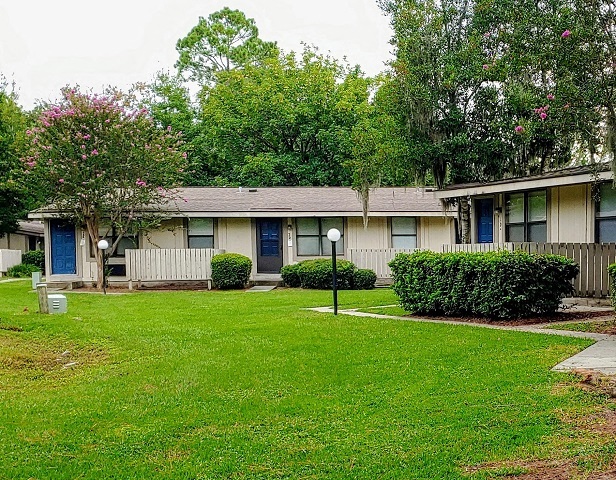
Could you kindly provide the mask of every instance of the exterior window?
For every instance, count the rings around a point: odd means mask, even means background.
[[[125,250],[130,249],[139,249],[139,236],[136,234],[124,234],[120,240],[114,253],[109,258],[125,258]],[[114,228],[110,231],[105,228],[99,229],[99,240],[104,238],[108,241],[110,248],[119,236]],[[98,247],[90,242],[90,257],[94,259],[94,253]]]
[[[391,224],[392,248],[401,249],[413,249],[417,248],[417,222],[415,217],[392,217]]]
[[[596,204],[596,241],[602,243],[616,242],[616,190],[613,189],[611,183],[604,183],[600,185],[600,197]]]
[[[332,228],[337,228],[341,233],[341,238],[336,244],[336,255],[343,255],[344,251],[343,220],[340,216],[330,218],[298,218],[296,221],[296,230],[297,252],[298,256],[324,256],[331,255],[331,242],[327,237],[328,230]]]
[[[505,199],[506,201],[506,241],[513,242],[547,242],[547,210],[546,191],[544,190],[526,192],[507,194]]]
[[[214,248],[214,222],[212,218],[192,218],[188,220],[188,248]]]

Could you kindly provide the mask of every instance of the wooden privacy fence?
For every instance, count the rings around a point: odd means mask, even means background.
[[[412,253],[417,249],[399,249],[388,248],[384,249],[347,249],[346,258],[355,264],[359,268],[364,268],[373,270],[379,279],[387,279],[391,278],[391,271],[388,264],[398,253]]]
[[[126,276],[129,283],[129,288],[132,288],[132,282],[157,281],[161,282],[174,281],[208,281],[208,286],[211,286],[211,260],[214,255],[226,252],[222,249],[126,249]]]
[[[526,243],[511,242],[498,244],[442,245],[442,252],[465,251],[471,252],[494,251],[502,249],[511,251],[522,250],[529,253],[554,254],[565,256],[574,260],[580,266],[580,272],[573,283],[577,296],[601,298],[609,296],[610,283],[607,268],[612,263],[616,262],[616,243],[605,243],[601,244],[587,243]]]

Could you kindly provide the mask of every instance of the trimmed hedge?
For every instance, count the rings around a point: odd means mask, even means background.
[[[300,263],[296,263],[283,266],[280,271],[283,281],[288,287],[297,288],[301,286],[301,280],[299,274]]]
[[[313,289],[331,289],[333,272],[332,263],[331,259],[316,259],[299,262],[298,272],[302,288]],[[352,289],[353,274],[356,268],[352,262],[345,260],[337,260],[337,287],[339,290]]]
[[[8,268],[7,272],[7,276],[15,278],[24,278],[31,277],[32,273],[41,271],[39,267],[35,265],[24,263]]]
[[[302,261],[298,263],[282,267],[281,272],[282,278],[286,286],[295,288],[300,287],[308,289],[332,289],[332,264],[331,259],[312,259]],[[376,281],[376,275],[373,271],[365,269],[357,269],[355,265],[351,262],[346,260],[336,260],[337,272],[337,289],[368,289],[373,288]]]
[[[211,263],[212,273],[212,281],[217,288],[224,289],[239,289],[244,288],[250,276],[252,268],[252,261],[247,257],[243,255],[235,253],[225,253],[216,255],[212,259]]]
[[[353,275],[353,289],[359,290],[374,289],[377,277],[375,272],[369,269],[356,269]]]
[[[511,252],[504,251],[480,253],[467,253],[463,252],[442,254],[420,250],[412,254],[399,254],[390,263],[394,279],[393,289],[400,299],[401,306],[410,313],[457,316],[478,316],[492,318],[514,318],[553,313],[557,310],[563,297],[573,292],[572,281],[579,272],[579,266],[572,260],[562,256],[529,254],[521,251]]]
[[[45,254],[44,250],[31,250],[22,254],[22,264],[27,264],[37,266],[41,271],[45,271]]]

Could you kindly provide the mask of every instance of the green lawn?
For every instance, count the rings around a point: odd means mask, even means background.
[[[267,293],[221,292],[144,292],[122,295],[68,293],[69,314],[38,316],[35,293],[29,291],[29,282],[0,283],[0,478],[77,479],[126,478],[274,478],[449,479],[468,478],[467,466],[513,459],[568,457],[600,468],[616,452],[604,442],[583,437],[568,420],[601,406],[604,400],[568,385],[569,376],[550,372],[551,367],[590,343],[586,340],[457,326],[319,314],[301,308],[331,304],[330,291],[275,290]],[[386,305],[397,301],[390,290],[381,289],[368,292],[340,292],[340,308]],[[486,478],[485,472],[471,478]]]

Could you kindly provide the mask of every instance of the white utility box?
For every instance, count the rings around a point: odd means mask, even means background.
[[[48,294],[48,305],[50,314],[61,313],[67,313],[67,299],[65,295],[59,294]]]

